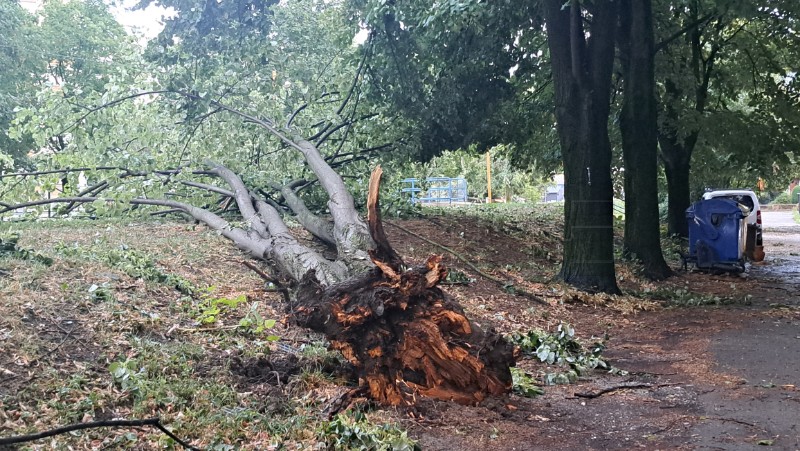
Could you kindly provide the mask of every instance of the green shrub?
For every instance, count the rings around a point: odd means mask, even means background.
[[[770,203],[777,204],[786,204],[793,203],[791,200],[792,196],[787,192],[782,192],[774,198]]]

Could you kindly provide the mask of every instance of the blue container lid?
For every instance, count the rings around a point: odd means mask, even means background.
[[[691,219],[697,217],[706,218],[713,214],[722,215],[731,215],[739,219],[743,218],[746,216],[740,207],[738,203],[730,199],[724,198],[714,198],[703,200],[693,203],[686,211],[686,218]]]

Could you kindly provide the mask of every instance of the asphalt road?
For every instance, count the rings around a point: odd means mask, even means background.
[[[776,229],[797,228],[800,232],[800,224],[795,223],[793,216],[793,211],[762,211],[762,222],[765,230]]]

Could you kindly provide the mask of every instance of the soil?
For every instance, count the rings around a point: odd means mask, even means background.
[[[626,315],[609,315],[608,310],[580,304],[569,305],[557,315],[586,335],[603,333],[597,327],[603,324],[612,338],[604,355],[617,367],[627,371],[627,376],[594,373],[575,384],[546,387],[545,396],[529,399],[513,395],[475,408],[433,402],[420,408],[426,421],[408,421],[406,425],[424,449],[501,449],[505,450],[590,449],[705,449],[746,450],[770,445],[775,449],[800,449],[800,431],[797,424],[800,412],[800,280],[795,277],[800,270],[800,243],[796,229],[784,229],[765,232],[765,250],[768,257],[763,264],[750,267],[745,275],[713,275],[702,273],[681,273],[663,284],[675,287],[684,284],[693,291],[724,295],[739,291],[745,294],[741,303],[717,306],[666,308]],[[524,317],[526,305],[515,305],[511,298],[500,316]],[[497,255],[518,255],[520,247],[511,242],[510,248],[496,250]],[[594,398],[579,396],[616,388]],[[501,244],[480,242],[490,249]],[[472,298],[480,298],[481,294],[473,292]]]
[[[461,304],[472,320],[503,333],[540,329],[553,331],[563,321],[572,325],[583,344],[607,335],[604,357],[620,371],[584,373],[575,384],[544,386],[544,394],[530,399],[515,394],[487,400],[477,407],[424,399],[411,409],[379,408],[371,410],[371,420],[399,423],[424,450],[465,450],[748,449],[771,445],[772,449],[800,450],[800,375],[800,231],[790,228],[765,231],[766,261],[741,275],[683,272],[674,258],[671,262],[677,275],[660,283],[648,283],[637,276],[635,267],[622,263],[617,269],[623,296],[586,295],[553,282],[560,254],[560,230],[545,219],[533,219],[516,225],[461,217],[455,214],[399,222],[395,224],[447,247],[462,259],[387,222],[389,240],[407,263],[419,263],[432,254],[443,254],[454,275],[452,284],[443,288]],[[313,387],[297,382],[310,363],[319,368],[339,365],[337,381],[348,378],[341,362],[310,362],[293,358],[293,345],[319,340],[288,322],[280,322],[280,352],[252,355],[213,347],[216,332],[204,335],[193,324],[148,319],[158,312],[164,318],[174,314],[163,300],[176,296],[173,289],[140,281],[89,262],[78,268],[64,259],[33,281],[30,298],[0,300],[8,314],[0,320],[0,340],[12,353],[0,352],[0,368],[14,368],[18,376],[0,374],[0,400],[19,410],[13,395],[46,377],[44,367],[65,379],[77,368],[88,368],[97,373],[98,387],[108,387],[107,363],[128,350],[118,337],[128,334],[168,341],[191,340],[205,352],[192,371],[196,378],[222,377],[240,393],[252,393],[263,405],[263,411],[279,413],[294,406],[288,398],[300,393],[325,407],[349,388],[324,382]],[[101,238],[113,245],[148,241],[160,266],[198,283],[214,284],[217,296],[246,294],[248,299],[264,300],[264,317],[277,318],[284,309],[280,294],[265,292],[260,278],[238,262],[243,259],[234,248],[202,227],[169,224],[128,226],[126,235],[65,229],[29,233],[25,247],[45,249],[57,242],[87,244]],[[58,280],[80,281],[81,286],[114,282],[118,303],[141,319],[135,322],[114,321],[119,312],[102,310],[97,301],[67,304],[58,293],[71,289]],[[524,289],[541,301],[513,294],[499,284],[476,273],[464,259],[494,277]],[[121,417],[131,414],[124,402],[109,406],[108,416]],[[17,263],[7,289],[31,269]],[[23,420],[14,418],[17,423],[0,424],[0,436],[12,433]],[[244,449],[266,449],[251,437],[237,444]],[[49,417],[35,429],[65,424],[64,418]],[[517,365],[535,374],[537,368],[530,360],[520,360]],[[197,431],[191,431],[196,444],[211,443]],[[310,449],[319,443],[303,442],[288,449]],[[23,339],[40,347],[28,351]]]

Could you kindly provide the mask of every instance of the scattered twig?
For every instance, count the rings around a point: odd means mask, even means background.
[[[78,430],[105,427],[127,427],[154,426],[160,430],[186,449],[199,451],[199,448],[194,447],[180,439],[161,424],[160,418],[154,418],[139,420],[105,420],[74,424],[41,432],[22,436],[15,436],[0,438],[0,445],[9,445],[34,441],[40,439],[63,434]]]
[[[608,387],[595,392],[581,392],[573,394],[575,397],[586,398],[592,399],[597,398],[605,394],[620,390],[633,389],[651,388],[654,386],[651,384],[626,384],[616,386]]]
[[[171,330],[171,331],[176,330],[182,332],[190,333],[201,332],[215,332],[235,330],[241,328],[241,326],[237,324],[237,325],[222,326],[210,327],[188,328],[179,327]]]
[[[289,289],[285,287],[275,278],[271,276],[265,272],[252,262],[248,261],[242,261],[242,264],[249,268],[255,272],[264,280],[269,283],[271,283],[276,287],[273,289],[267,289],[267,291],[274,292],[279,292],[283,294],[284,299],[288,304],[290,301],[290,296]]]
[[[754,428],[763,430],[764,429],[755,424],[740,420],[732,418],[719,417],[713,416],[707,416],[706,419],[711,419],[720,421],[725,422],[731,422],[739,424],[748,426]]]
[[[48,351],[40,357],[39,356],[38,360],[42,360],[50,356],[51,355],[63,345],[71,335],[73,331],[78,327],[76,326],[69,330],[68,330],[62,339],[55,347]]]
[[[546,301],[532,293],[515,286],[508,281],[499,278],[486,273],[480,269],[465,257],[451,249],[441,244],[437,243],[393,222],[385,221],[385,223],[397,228],[406,233],[449,253],[468,266],[474,271],[481,276],[496,283],[504,288],[513,287],[513,293],[523,296],[543,305],[550,305]]]

